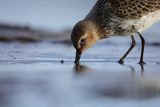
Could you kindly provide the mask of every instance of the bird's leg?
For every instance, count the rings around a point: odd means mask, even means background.
[[[124,62],[124,60],[130,52],[136,45],[136,42],[133,36],[134,35],[131,35],[132,43],[130,47],[126,53],[124,55],[118,62],[121,64],[125,63]]]
[[[143,59],[144,53],[145,41],[145,40],[141,34],[142,33],[138,33],[139,36],[141,40],[142,47],[141,51],[141,55],[139,64],[145,64],[144,60]]]

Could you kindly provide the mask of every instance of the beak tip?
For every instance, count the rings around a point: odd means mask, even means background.
[[[73,63],[77,64],[81,63],[79,62],[81,57],[81,55],[82,53],[80,51],[76,51],[76,53],[75,62]]]
[[[81,63],[78,61],[73,62],[76,64],[77,64]]]

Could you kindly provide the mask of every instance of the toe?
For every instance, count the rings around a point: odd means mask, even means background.
[[[118,63],[123,64],[124,64],[124,60],[122,59],[121,58],[118,62]]]

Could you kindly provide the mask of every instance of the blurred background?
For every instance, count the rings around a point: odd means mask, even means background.
[[[80,0],[72,0],[68,1],[62,0],[11,0],[13,1],[7,0],[0,0],[0,41],[16,41],[14,40],[21,41],[27,41],[27,42],[31,41],[35,41],[46,40],[46,39],[51,40],[55,40],[55,38],[59,40],[69,40],[70,33],[72,28],[75,24],[86,16],[92,7],[95,3],[96,0],[88,1],[84,0],[78,1]]]
[[[143,32],[144,38],[146,39],[145,58],[146,63],[143,67],[138,64],[141,48],[139,37],[135,35],[137,45],[127,58],[125,64],[121,65],[117,63],[119,59],[126,51],[129,48],[131,41],[130,37],[115,37],[100,41],[94,46],[82,55],[81,65],[76,65],[73,63],[75,55],[75,51],[70,41],[70,35],[72,28],[77,22],[85,17],[93,6],[97,0],[0,0],[0,107],[108,107],[159,107],[160,105],[160,47],[160,24],[158,23],[154,25],[154,26]]]
[[[0,0],[0,22],[5,24],[6,23],[16,24],[21,25],[27,25],[42,28],[40,27],[45,28],[53,30],[53,29],[60,30],[64,28],[64,29],[68,27],[72,27],[76,22],[85,17],[85,16],[89,11],[95,3],[96,0],[80,0],[82,1],[76,0],[68,0],[70,1],[62,0]]]

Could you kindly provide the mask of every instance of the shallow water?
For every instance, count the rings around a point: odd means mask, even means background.
[[[145,53],[145,61],[148,63],[143,66],[141,66],[138,64],[140,52],[140,46],[138,45],[127,58],[125,64],[121,65],[116,62],[129,46],[130,45],[124,44],[111,44],[103,45],[106,43],[105,41],[95,46],[84,53],[82,57],[81,64],[77,66],[73,64],[75,51],[70,45],[57,44],[49,43],[34,43],[30,44],[12,43],[0,43],[0,50],[1,54],[0,59],[0,103],[1,107],[87,107],[107,107],[105,106],[114,107],[134,107],[132,106],[141,107],[160,106],[160,66],[159,46],[154,46],[150,45],[146,46]],[[64,60],[64,63],[61,63],[61,60]]]

